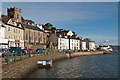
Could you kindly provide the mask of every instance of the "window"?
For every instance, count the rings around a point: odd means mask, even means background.
[[[11,33],[12,32],[12,28],[10,28]]]
[[[21,36],[19,36],[19,40],[21,40]]]
[[[11,35],[8,35],[8,39],[11,39]]]
[[[10,31],[10,27],[8,27],[8,31]]]
[[[16,39],[17,41],[17,37],[16,35]]]
[[[20,29],[19,32],[20,34]]]
[[[14,34],[14,38],[15,40],[15,36]]]
[[[40,34],[40,41],[42,41],[42,34]]]
[[[14,34],[15,32],[15,27],[14,29]]]
[[[33,32],[31,35],[31,40],[33,40]]]
[[[36,42],[37,40],[37,32],[36,34]]]
[[[16,28],[16,32],[17,34],[17,30]]]
[[[26,32],[26,40],[28,40],[28,32]]]

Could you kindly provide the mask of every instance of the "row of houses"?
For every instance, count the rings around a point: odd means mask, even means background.
[[[35,23],[31,20],[28,20],[22,19],[21,14],[21,9],[15,8],[15,7],[13,8],[8,8],[7,11],[7,15],[2,15],[0,19],[0,27],[1,25],[0,30],[0,48],[4,48],[17,47],[21,47],[22,49],[39,48],[37,47],[42,48],[46,48],[47,40],[48,36],[47,38],[48,33],[44,31],[41,27],[43,26],[39,25],[33,24]]]
[[[30,48],[34,49],[41,48],[46,49],[46,48],[63,49],[61,50],[66,49],[79,50],[83,50],[92,49],[92,50],[96,48],[95,42],[88,38],[84,39],[73,32],[74,31],[69,30],[59,29],[53,28],[55,29],[47,28],[46,29],[46,25],[42,25],[36,24],[33,22],[35,21],[29,20],[24,19],[21,15],[21,9],[17,8],[13,7],[15,8],[8,8],[7,11],[7,15],[2,15],[0,19],[0,48],[20,47],[23,49],[30,49]]]
[[[53,44],[57,49],[64,50],[70,50],[68,49],[73,50],[95,50],[96,48],[95,42],[89,39],[88,38],[84,39],[81,37],[75,34],[76,33],[71,31],[71,30],[59,32],[59,30],[58,32],[59,28],[56,33],[53,33],[49,36],[48,41],[53,43]]]

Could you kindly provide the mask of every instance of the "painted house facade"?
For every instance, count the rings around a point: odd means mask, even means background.
[[[49,36],[49,42],[52,42],[54,44],[55,43],[56,44],[57,42],[57,49],[64,50],[65,49],[69,49],[69,46],[71,50],[79,50],[80,48],[80,39],[73,36],[74,33],[70,30],[71,31],[67,31],[68,32],[66,33],[61,32],[62,33],[59,32],[55,34],[60,34],[58,35],[53,34]],[[65,30],[64,32],[67,32]],[[69,39],[69,37],[70,37],[70,38]]]
[[[3,49],[8,48],[8,39],[5,39],[6,27],[5,27],[3,22],[0,20],[0,48]]]
[[[89,44],[89,50],[95,50],[96,48],[95,42],[94,41],[90,41]]]
[[[22,28],[21,24],[13,21],[12,19],[5,15],[2,15],[2,23],[3,21],[5,28],[6,26],[5,33],[5,39],[9,40],[8,41],[8,48],[13,47],[22,47],[20,48],[24,49],[24,45],[23,34],[24,29]]]

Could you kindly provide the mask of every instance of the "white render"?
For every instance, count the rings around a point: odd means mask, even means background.
[[[94,50],[95,48],[95,43],[93,42],[89,42],[89,50]]]
[[[82,50],[86,50],[86,42],[84,41],[82,41],[82,47],[81,45]]]
[[[4,44],[8,44],[8,39],[5,39],[5,27],[2,27],[2,22],[0,20],[0,48],[8,48],[8,45],[4,45]]]
[[[58,49],[62,49],[61,50],[65,49],[69,49],[69,39],[67,38],[60,38],[59,36],[58,41]],[[74,39],[70,39],[70,49],[73,50],[79,50],[80,48],[80,40]]]
[[[67,36],[72,36],[73,34],[74,33],[70,30],[67,34]]]
[[[41,29],[41,30],[45,30],[44,29],[42,25],[38,25],[37,23],[37,27]]]
[[[62,49],[61,50],[65,49],[69,49],[69,39],[67,38],[58,38],[58,49]]]
[[[74,39],[70,39],[70,49],[73,50],[79,50],[80,48],[80,40]]]

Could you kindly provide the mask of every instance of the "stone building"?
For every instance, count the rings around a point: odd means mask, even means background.
[[[24,49],[24,45],[23,34],[24,29],[22,28],[21,24],[13,21],[14,20],[5,15],[2,15],[2,22],[6,24],[3,25],[6,27],[5,32],[5,39],[8,39],[8,48],[13,47],[22,47],[20,48]]]
[[[42,48],[46,49],[47,39],[47,35],[44,31],[39,28],[39,27],[27,24],[23,23],[22,22],[22,26],[24,29],[24,37],[25,45],[25,49],[27,49],[34,48],[32,49]]]
[[[7,8],[7,13],[9,18],[13,19],[14,22],[21,22],[21,9],[17,8],[13,7],[15,8]]]

